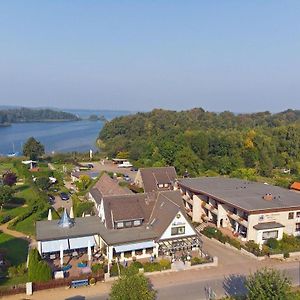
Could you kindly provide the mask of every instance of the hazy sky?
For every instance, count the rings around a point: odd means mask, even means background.
[[[300,109],[300,1],[241,1],[212,1],[182,1],[119,0],[101,1],[78,0],[20,1],[0,1],[0,105],[48,106],[78,108],[148,110],[157,107],[176,109],[199,107],[215,111],[231,110],[237,112],[266,110],[279,111],[288,108]]]

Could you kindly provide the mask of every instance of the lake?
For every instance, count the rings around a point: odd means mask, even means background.
[[[57,152],[69,152],[73,151],[82,152],[88,152],[90,149],[97,150],[95,143],[100,131],[103,126],[104,122],[100,121],[95,121],[81,120],[83,121],[69,122],[60,122],[16,123],[8,127],[0,127],[0,155],[6,155],[14,151],[21,153],[23,144],[25,143],[28,138],[32,136],[41,142],[45,147],[46,153]],[[81,117],[85,117],[92,114],[103,115],[109,120],[118,116],[129,114],[129,112],[97,111],[76,110],[76,113]],[[75,113],[75,110],[71,112]]]

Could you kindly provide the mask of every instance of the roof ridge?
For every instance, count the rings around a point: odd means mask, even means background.
[[[159,194],[160,194],[175,205],[176,206],[179,208],[181,208],[180,205],[179,205],[169,198],[163,193],[159,192]]]

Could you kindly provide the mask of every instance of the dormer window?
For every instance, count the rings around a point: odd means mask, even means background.
[[[141,224],[141,220],[136,220],[133,222],[133,226],[140,226]]]
[[[164,184],[158,184],[159,189],[160,188],[163,188],[164,186]]]
[[[164,187],[167,188],[169,187],[169,184],[165,183],[167,184],[164,184]]]
[[[117,227],[118,228],[124,228],[124,223],[122,222],[118,222],[116,223]]]

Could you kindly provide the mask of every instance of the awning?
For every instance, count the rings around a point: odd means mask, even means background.
[[[75,238],[69,239],[70,249],[74,249],[87,248],[89,244],[92,248],[95,244],[95,241],[94,236],[87,236],[85,237]]]
[[[59,252],[62,246],[63,251],[64,250],[68,250],[69,248],[68,240],[66,239],[63,239],[59,240],[45,241],[41,242],[42,253],[48,253],[55,252]]]
[[[259,223],[253,226],[254,229],[259,230],[264,230],[280,228],[286,227],[285,226],[277,222],[266,222],[264,223]]]
[[[151,248],[155,247],[155,243],[152,241],[148,241],[144,242],[136,243],[120,245],[113,247],[115,248],[115,252],[118,253],[130,251],[134,250],[138,250],[142,249]]]

